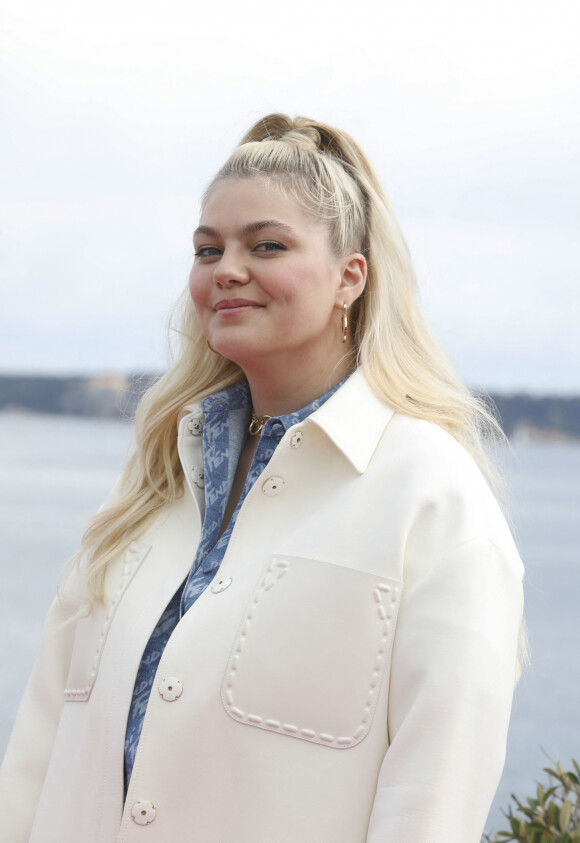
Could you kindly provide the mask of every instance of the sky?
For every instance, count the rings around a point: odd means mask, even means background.
[[[167,330],[172,306],[187,283],[200,193],[248,127],[272,110],[307,115],[348,130],[366,149],[379,172],[410,247],[428,321],[462,377],[472,386],[501,392],[580,393],[580,237],[580,6],[576,0],[486,0],[331,3],[301,0],[279,5],[263,0],[165,1],[0,0],[0,373],[34,374],[161,371],[166,365]]]

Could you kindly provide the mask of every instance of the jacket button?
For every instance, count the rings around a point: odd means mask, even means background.
[[[195,467],[191,471],[191,475],[194,485],[200,488],[205,488],[204,475],[204,470],[199,468]]]
[[[201,435],[203,428],[203,422],[201,418],[195,417],[188,422],[188,428],[190,432],[193,436],[197,436]]]
[[[304,440],[304,435],[302,431],[297,431],[292,434],[290,441],[290,444],[292,448],[296,449],[300,447]]]
[[[231,584],[233,580],[232,577],[222,577],[213,583],[211,587],[211,591],[216,594],[225,591]]]
[[[183,690],[181,681],[175,677],[171,676],[161,681],[158,689],[161,696],[165,701],[173,701],[177,699],[181,696]]]
[[[156,814],[156,809],[152,802],[145,800],[138,800],[132,807],[131,815],[133,820],[140,825],[147,825],[154,821]]]
[[[282,478],[278,476],[274,476],[269,478],[263,483],[262,488],[263,493],[267,496],[274,496],[278,494],[284,488],[285,482]]]

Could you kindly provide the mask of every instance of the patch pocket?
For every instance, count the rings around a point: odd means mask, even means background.
[[[312,559],[275,555],[267,566],[244,615],[228,664],[222,687],[222,701],[229,716],[242,723],[337,748],[347,748],[357,745],[368,733],[375,710],[379,689],[391,657],[392,642],[401,592],[400,582],[341,566]]]
[[[83,702],[89,699],[93,687],[98,673],[103,648],[118,605],[128,585],[149,551],[151,546],[135,540],[128,548],[122,558],[120,573],[116,573],[112,567],[106,583],[106,592],[111,592],[106,598],[105,603],[96,604],[88,616],[77,621],[72,657],[64,695],[65,700],[75,702]]]

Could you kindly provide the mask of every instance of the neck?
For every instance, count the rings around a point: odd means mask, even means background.
[[[289,371],[283,367],[276,369],[269,365],[264,367],[256,366],[243,368],[249,384],[254,412],[258,417],[262,415],[279,416],[293,412],[307,405],[337,384],[355,368],[354,354],[352,347],[334,366],[322,368],[295,366]]]

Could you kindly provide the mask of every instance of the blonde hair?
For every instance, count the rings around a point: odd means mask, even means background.
[[[427,327],[420,306],[417,287],[407,246],[378,178],[361,148],[346,132],[305,118],[272,114],[255,123],[209,185],[205,200],[217,183],[230,178],[263,178],[274,184],[327,226],[331,246],[338,256],[361,251],[369,262],[366,288],[352,310],[353,338],[358,360],[373,391],[397,411],[438,424],[466,448],[493,484],[495,472],[485,453],[486,439],[503,437],[497,423],[484,404],[463,385]],[[124,468],[113,499],[91,519],[76,559],[86,553],[90,560],[87,570],[89,592],[93,600],[102,599],[105,566],[146,529],[160,509],[183,495],[183,477],[177,451],[176,423],[184,407],[244,377],[240,367],[208,348],[189,296],[183,298],[179,315],[181,348],[171,368],[144,396],[136,415],[136,449]]]

